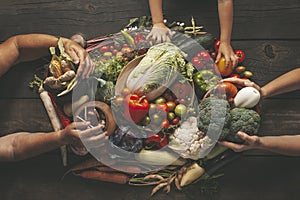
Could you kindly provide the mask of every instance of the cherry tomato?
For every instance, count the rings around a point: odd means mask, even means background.
[[[164,114],[165,112],[165,114],[168,113],[169,109],[168,105],[166,103],[162,102],[156,105],[156,111],[160,112]]]
[[[210,60],[211,58],[209,53],[206,49],[205,51],[202,51],[197,54],[198,57],[203,59],[204,60]]]
[[[170,120],[166,119],[162,121],[161,126],[161,127],[166,129],[167,128],[168,128],[170,124],[169,125],[169,121]]]
[[[241,73],[245,71],[246,69],[246,67],[244,66],[237,66],[235,69],[236,72],[240,74]]]
[[[245,58],[245,54],[243,50],[235,50],[235,55],[239,56],[238,57],[238,61],[239,63],[243,62]]]
[[[224,56],[222,56],[219,61],[216,65],[217,65],[217,68],[220,74],[225,77],[230,75],[231,74],[233,70],[233,66],[232,61],[231,63],[230,61],[228,66],[226,66],[226,61]]]
[[[240,78],[240,75],[238,74],[231,74],[230,77],[233,78]]]
[[[175,117],[172,121],[172,124],[176,125],[177,124],[178,124],[180,120],[179,117]]]
[[[196,57],[193,57],[191,62],[196,69],[199,69],[204,68],[204,64],[198,56],[194,56]]]
[[[220,44],[220,40],[218,39],[217,39],[214,44],[214,48],[216,52],[218,52]]]
[[[173,111],[176,106],[176,105],[173,101],[169,101],[166,103],[169,109],[169,111]]]
[[[112,45],[110,46],[109,47],[109,48],[112,53],[115,49],[116,48]]]
[[[99,51],[102,53],[104,53],[108,51],[109,49],[109,47],[105,45],[105,46],[100,47]]]

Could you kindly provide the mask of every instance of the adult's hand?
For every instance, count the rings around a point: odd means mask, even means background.
[[[226,61],[225,63],[227,67],[228,65],[229,67],[229,63],[232,62],[233,66],[233,67],[237,66],[238,62],[238,56],[236,55],[235,54],[230,44],[229,43],[221,42],[219,47],[218,52],[216,59],[216,63],[218,63],[222,55],[223,55]]]
[[[148,40],[152,40],[156,43],[166,42],[169,36],[169,38],[171,38],[173,34],[171,30],[167,27],[166,27],[164,23],[158,23],[154,24],[151,30],[146,39]]]
[[[101,145],[104,141],[104,139],[108,139],[106,131],[103,131],[105,125],[101,124],[91,128],[89,128],[90,124],[90,122],[73,122],[64,129],[60,131],[60,137],[64,144],[71,144],[76,145],[81,144],[83,140],[86,146],[95,147],[101,146]]]
[[[243,87],[253,87],[259,91],[261,94],[261,87],[255,83],[248,79],[244,79],[233,77],[231,78],[226,78],[221,80],[221,82],[230,82],[238,86]]]
[[[246,150],[258,148],[259,147],[261,143],[260,141],[260,137],[253,135],[255,136],[251,136],[243,132],[240,131],[236,134],[245,142],[242,144],[237,144],[232,142],[224,141],[219,141],[218,143],[226,147],[231,149],[236,152],[241,152]]]
[[[63,38],[63,44],[66,52],[72,59],[75,64],[79,64],[78,70],[77,71],[77,75],[83,79],[88,78],[90,74],[94,71],[94,64],[91,59],[89,55],[86,51],[81,45],[76,42],[66,38]]]

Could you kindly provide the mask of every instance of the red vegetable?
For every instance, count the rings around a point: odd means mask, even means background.
[[[109,49],[109,47],[105,45],[105,46],[100,47],[99,51],[102,53],[104,53],[108,51]]]
[[[225,92],[226,96],[226,99],[229,100],[233,98],[237,93],[238,91],[237,87],[233,84],[229,82],[223,82],[219,84],[218,85],[218,91],[220,94],[224,94]]]
[[[235,50],[235,55],[239,56],[238,57],[238,61],[239,63],[243,62],[245,58],[245,54],[243,50]]]
[[[156,111],[161,112],[159,113],[166,114],[169,110],[169,108],[167,104],[163,102],[159,103],[156,105]]]
[[[204,68],[204,64],[198,56],[194,56],[196,57],[193,57],[191,62],[196,69],[200,69]]]
[[[215,51],[218,52],[220,44],[220,40],[219,39],[215,41],[214,46]]]
[[[126,96],[125,103],[124,114],[126,119],[130,121],[132,121],[136,123],[140,122],[148,113],[150,106],[148,101],[146,98],[146,96],[139,97],[138,95],[134,94],[130,94]]]
[[[202,51],[197,54],[198,57],[203,59],[204,60],[210,60],[211,58],[209,53],[206,49],[205,51]]]
[[[137,33],[137,34],[134,39],[134,44],[137,45],[140,41],[144,41],[145,39],[145,38],[141,33]]]
[[[63,113],[58,107],[53,97],[49,92],[48,94],[49,96],[57,114],[60,119],[61,122],[63,126],[64,127],[68,126],[71,122],[71,120],[65,115]]]

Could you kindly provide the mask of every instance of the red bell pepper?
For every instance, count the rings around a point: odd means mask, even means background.
[[[150,106],[150,105],[147,99],[146,100],[146,96],[143,96],[141,97],[136,94],[128,94],[125,99],[124,114],[126,119],[130,121],[137,123],[143,120],[144,118],[148,113]]]

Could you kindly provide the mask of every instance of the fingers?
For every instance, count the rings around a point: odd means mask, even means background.
[[[261,90],[260,86],[248,79],[243,79],[235,77],[231,77],[233,78],[226,78],[221,80],[221,82],[230,82],[238,85],[244,87],[253,87],[259,91],[261,92]]]
[[[244,150],[245,150],[244,147],[244,145],[242,145],[226,141],[219,141],[218,143],[221,145],[231,149],[236,152],[240,152]]]
[[[219,51],[216,58],[215,63],[218,63],[222,55],[220,51]]]

